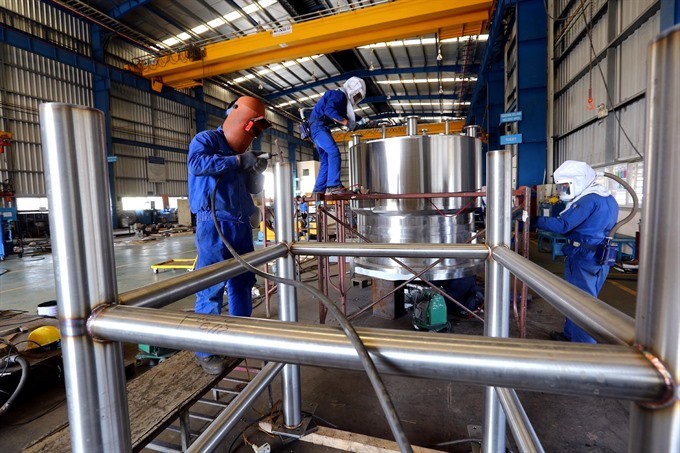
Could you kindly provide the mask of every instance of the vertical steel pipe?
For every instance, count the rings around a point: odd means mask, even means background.
[[[412,115],[414,116],[407,116],[406,119],[406,135],[409,136],[417,136],[418,134],[417,128],[418,120],[418,116]]]
[[[381,131],[381,135],[382,139],[388,138],[387,137],[387,127],[388,123],[384,122],[382,122],[381,124],[380,122]]]
[[[274,168],[275,182],[275,189],[276,235],[277,241],[290,243],[294,241],[293,194],[292,171],[290,163],[277,163]],[[284,423],[286,427],[297,427],[301,422],[301,404],[300,371],[299,365],[287,364],[282,371],[282,386]],[[298,316],[296,287],[286,284],[278,284],[279,306],[279,320],[293,322],[298,322]],[[295,279],[295,264],[294,257],[289,254],[287,256],[279,258],[277,262],[278,274],[281,278]]]
[[[211,452],[219,448],[225,438],[241,419],[245,413],[255,402],[259,396],[275,378],[284,365],[280,363],[271,362],[267,364],[229,404],[225,410],[221,413],[191,445],[186,451],[188,453],[196,453]]]
[[[508,421],[511,431],[520,452],[525,453],[543,453],[544,450],[528,418],[514,389],[496,387],[496,391]]]
[[[497,246],[510,244],[511,204],[512,190],[511,186],[512,178],[511,151],[500,150],[487,152],[487,193],[488,207],[486,220],[487,230],[487,245],[492,248]],[[491,337],[507,337],[509,333],[509,271],[493,259],[488,259],[486,263],[485,312],[485,335]],[[494,387],[486,387],[485,392],[485,408],[483,440],[483,452],[497,452],[505,450],[506,420]]]
[[[131,451],[131,443],[121,342],[93,342],[86,329],[86,321],[94,308],[117,300],[117,291],[110,210],[105,137],[104,115],[101,111],[81,106],[58,103],[45,103],[40,105],[41,136],[47,188],[54,265],[70,430],[73,451]]]
[[[676,392],[665,407],[658,408],[633,404],[631,410],[629,452],[680,451],[680,397],[678,393],[680,372],[680,283],[677,273],[680,268],[680,223],[678,219],[676,199],[668,192],[677,182],[680,171],[680,130],[677,123],[680,110],[680,26],[676,26],[656,39],[651,45],[650,68],[647,93],[647,115],[644,186],[644,200],[641,229],[639,285],[637,298],[635,339],[637,344],[657,357],[670,373]]]

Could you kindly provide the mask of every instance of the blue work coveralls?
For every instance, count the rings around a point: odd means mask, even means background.
[[[564,271],[565,280],[597,298],[609,272],[609,265],[599,265],[594,261],[595,249],[605,238],[617,221],[619,209],[618,204],[612,196],[603,197],[596,194],[588,194],[572,204],[570,208],[564,211],[557,217],[538,217],[537,228],[565,235],[569,242],[563,246],[562,251],[566,257]],[[564,326],[564,335],[573,342],[590,343],[596,343],[595,339],[568,318]]]
[[[325,192],[326,188],[340,186],[341,157],[339,149],[332,136],[330,126],[337,126],[343,119],[347,119],[347,98],[344,92],[340,90],[332,90],[326,92],[314,106],[310,119],[311,138],[318,151],[321,163],[313,191],[321,193]]]
[[[196,265],[197,269],[231,258],[231,254],[222,242],[214,225],[210,205],[210,200],[218,178],[224,174],[216,193],[215,208],[221,231],[238,254],[253,252],[252,231],[249,218],[256,210],[253,200],[246,187],[247,173],[241,170],[236,155],[227,143],[221,126],[214,130],[203,131],[197,134],[190,143],[188,155],[188,194],[191,211],[196,214],[196,244],[198,255]],[[251,292],[256,280],[253,272],[248,272],[227,280],[229,314],[233,316],[250,316],[252,311],[252,299]],[[221,314],[225,283],[220,283],[196,293],[195,312],[205,314]],[[196,353],[203,357],[211,354]]]

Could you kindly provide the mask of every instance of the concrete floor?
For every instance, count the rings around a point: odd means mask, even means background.
[[[629,403],[605,399],[551,395],[538,392],[517,392],[546,452],[623,452],[627,447]],[[410,441],[415,445],[428,446],[443,442],[468,438],[468,426],[483,424],[482,401],[483,387],[458,384],[454,382],[433,381],[385,376],[385,381]],[[367,377],[361,373],[318,368],[302,367],[303,400],[317,403],[316,415],[344,430],[389,439],[393,439]],[[193,234],[146,242],[129,239],[116,241],[115,254],[119,293],[179,275],[181,271],[163,271],[154,275],[149,265],[172,258],[192,258],[195,253]],[[66,417],[63,389],[60,384],[45,387],[26,396],[11,412],[0,418],[0,433],[4,451],[20,451],[23,445],[48,432]],[[50,254],[19,259],[13,256],[0,263],[0,270],[9,270],[0,277],[0,310],[24,310],[33,315],[38,304],[55,298],[52,258]],[[599,297],[634,317],[636,277],[612,272]],[[528,338],[547,340],[550,330],[560,330],[564,318],[535,295],[528,308]],[[370,312],[355,320],[354,325],[410,330],[409,316],[392,321],[371,316]],[[348,293],[348,312],[352,312],[370,302],[372,289],[353,286]],[[299,294],[300,321],[318,323],[318,304],[307,295]],[[476,320],[453,319],[453,333],[482,334],[483,324]],[[533,242],[532,259],[548,269],[561,275],[562,263],[551,261],[548,253],[538,253]],[[274,451],[330,451],[297,443],[284,446],[273,444]],[[439,448],[445,452],[471,452],[471,443],[462,443]],[[173,310],[192,309],[194,297],[189,297],[167,307]],[[259,305],[253,316],[264,317],[264,305]],[[281,391],[278,379],[274,385],[275,400]],[[275,296],[272,305],[272,317],[277,317]],[[311,271],[302,278],[314,279]],[[253,451],[244,447],[235,451]],[[329,318],[330,325],[337,324]],[[515,448],[510,439],[509,446]]]

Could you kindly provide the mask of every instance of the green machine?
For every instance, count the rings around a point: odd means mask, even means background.
[[[136,357],[137,365],[140,365],[146,361],[152,366],[162,362],[177,352],[177,350],[173,349],[143,344],[138,344],[139,351]]]
[[[430,290],[424,290],[414,303],[413,308],[413,325],[415,329],[439,332],[445,331],[449,331],[451,326],[447,318],[447,310],[445,301],[442,295]]]

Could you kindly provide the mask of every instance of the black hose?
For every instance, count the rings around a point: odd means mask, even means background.
[[[322,302],[326,309],[331,312],[354,347],[370,380],[387,420],[394,437],[402,452],[408,453],[413,451],[404,431],[393,404],[384,384],[367,350],[353,327],[332,300],[309,285],[298,281],[281,277],[261,271],[242,259],[234,249],[223,234],[220,228],[215,209],[216,192],[224,175],[223,173],[217,180],[211,196],[211,208],[214,225],[221,239],[234,258],[243,266],[255,274],[278,283],[285,284],[304,290]]]
[[[23,388],[26,382],[28,376],[29,364],[22,356],[18,355],[13,355],[15,356],[6,357],[2,360],[7,362],[7,364],[16,363],[20,365],[22,372],[22,374],[18,384],[12,395],[10,397],[3,405],[0,409],[0,416],[7,412],[18,396]]]

